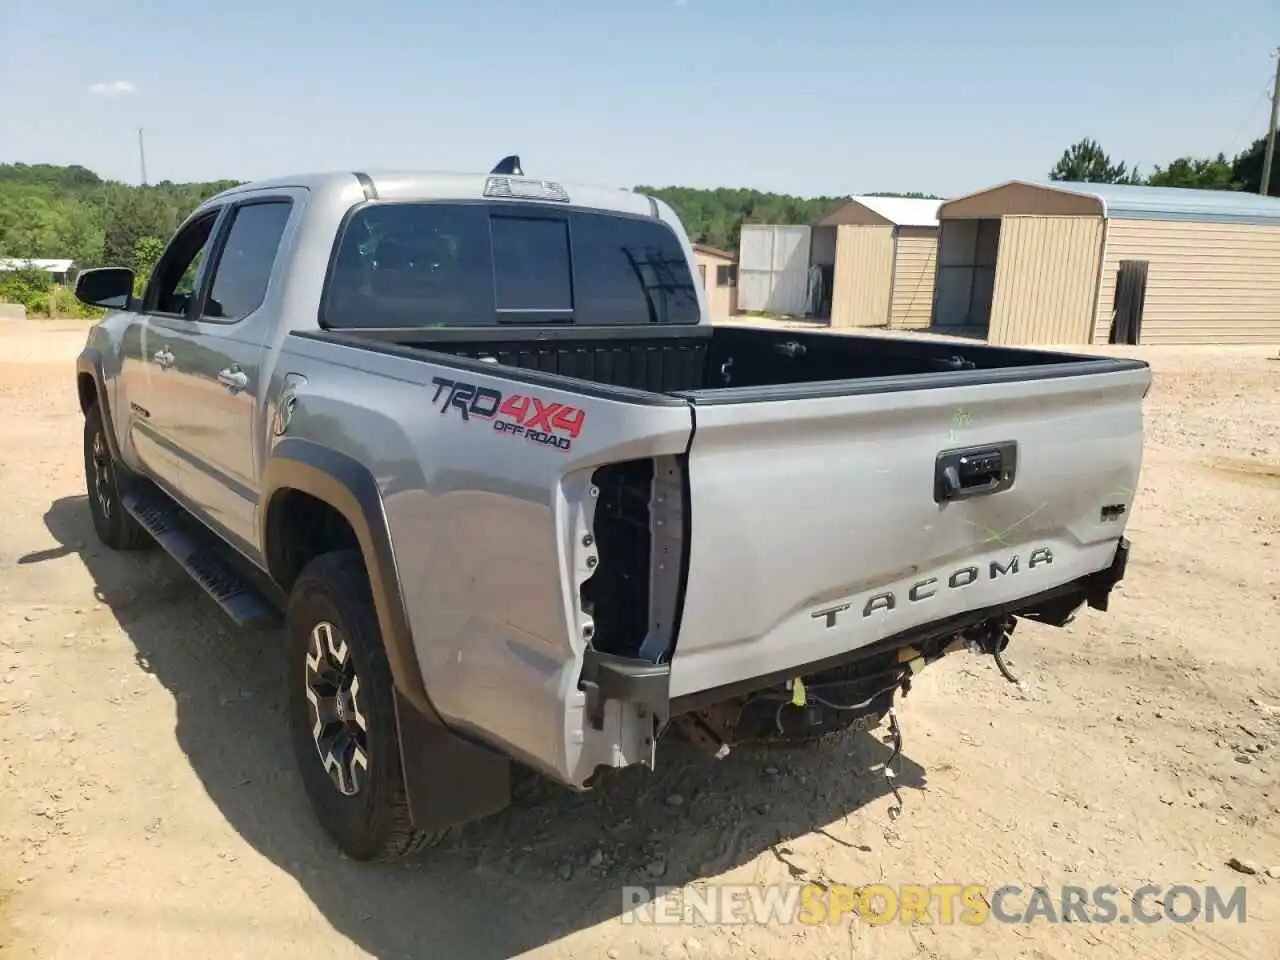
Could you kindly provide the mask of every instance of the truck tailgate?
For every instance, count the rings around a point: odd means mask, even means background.
[[[713,395],[694,395],[695,431],[689,454],[691,549],[682,618],[671,666],[670,691],[672,698],[796,668],[950,616],[1035,595],[1109,566],[1130,511],[1142,457],[1142,400],[1150,384],[1150,371],[1142,365],[1079,375],[948,385],[859,385],[846,395],[724,403]]]

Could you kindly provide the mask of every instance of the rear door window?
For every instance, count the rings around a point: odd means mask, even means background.
[[[203,316],[208,319],[234,321],[244,318],[261,306],[266,294],[277,254],[291,211],[291,202],[287,200],[246,203],[236,209],[226,240],[218,257],[211,287],[204,306]]]
[[[492,272],[486,211],[481,206],[438,204],[390,204],[365,207],[354,215],[343,232],[329,278],[323,318],[331,327],[404,327],[475,324],[493,322]]]
[[[695,282],[678,238],[667,225],[655,219],[597,212],[576,211],[545,204],[434,203],[373,203],[355,210],[338,240],[323,300],[321,322],[327,328],[449,327],[519,323],[571,323],[579,325],[697,323],[700,317]]]

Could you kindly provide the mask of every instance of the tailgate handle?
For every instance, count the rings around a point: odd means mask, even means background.
[[[935,467],[934,500],[939,503],[993,494],[1012,487],[1015,478],[1017,461],[1017,443],[1012,441],[999,444],[942,451],[937,455]]]

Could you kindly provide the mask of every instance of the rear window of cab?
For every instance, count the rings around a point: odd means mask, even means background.
[[[474,202],[425,202],[417,203],[373,203],[354,210],[337,240],[322,302],[320,324],[328,329],[487,326],[503,324],[569,324],[588,326],[697,323],[700,316],[695,282],[682,246],[674,231],[659,219],[568,209],[542,204]]]

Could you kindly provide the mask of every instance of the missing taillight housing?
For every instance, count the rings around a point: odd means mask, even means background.
[[[592,646],[601,652],[662,663],[672,654],[683,590],[685,554],[685,470],[683,457],[668,456],[620,462],[599,467],[591,478],[599,492],[592,526],[599,563],[580,589],[582,608],[593,620]]]

